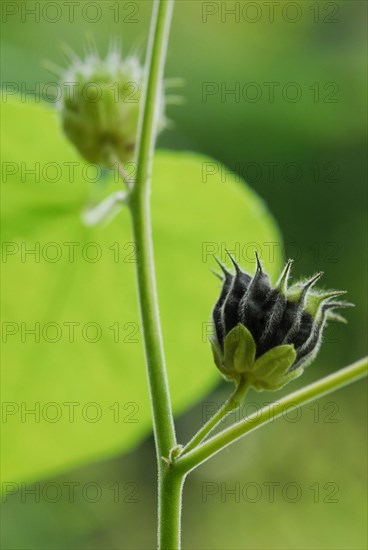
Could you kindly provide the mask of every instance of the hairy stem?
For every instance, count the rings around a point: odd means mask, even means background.
[[[142,105],[137,144],[137,169],[136,180],[130,194],[129,201],[134,237],[137,248],[137,262],[136,266],[141,322],[143,330],[146,364],[149,384],[155,441],[158,465],[159,492],[158,527],[159,549],[179,549],[181,493],[184,476],[174,475],[162,457],[168,457],[171,449],[176,445],[176,438],[165,364],[157,295],[154,263],[150,206],[150,193],[152,166],[163,85],[163,76],[173,4],[173,0],[160,0],[154,2],[148,45],[145,71],[146,79],[143,91]]]
[[[279,401],[263,408],[256,413],[235,424],[216,435],[198,447],[184,455],[180,456],[175,463],[175,467],[178,472],[186,473],[193,469],[213,456],[220,451],[247,434],[275,419],[281,416],[289,407],[302,406],[314,400],[339,389],[367,375],[368,367],[368,359],[364,358],[345,368],[340,370],[333,374],[290,394]]]
[[[247,384],[240,382],[230,396],[219,409],[200,429],[184,448],[181,454],[183,455],[190,451],[199,445],[216,426],[232,411],[239,407],[249,387]]]
[[[150,190],[153,155],[157,131],[157,124],[165,58],[172,11],[172,0],[162,0],[154,4],[147,54],[146,69],[147,80],[143,91],[142,112],[137,149],[137,172],[136,181],[129,200],[134,236],[137,247],[137,262],[136,267],[141,319],[143,330],[146,362],[149,382],[155,438],[159,464],[161,464],[161,456],[167,456],[170,450],[176,443],[174,426],[167,379],[159,314],[154,264],[150,207]]]
[[[181,547],[181,512],[183,487],[185,475],[176,472],[171,468],[167,468],[162,472],[161,481],[161,500],[160,504],[161,516],[159,547],[162,550],[179,550]]]
[[[149,220],[149,212],[147,208],[134,208],[132,220],[135,242],[137,246],[137,279],[138,283],[141,321],[143,331],[146,363],[149,385],[153,422],[153,426],[158,462],[161,466],[161,457],[167,457],[171,448],[176,445],[176,440],[170,399],[160,325],[154,272],[150,230],[148,226]]]

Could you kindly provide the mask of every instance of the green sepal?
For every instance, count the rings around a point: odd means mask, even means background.
[[[253,367],[255,359],[256,349],[256,344],[249,330],[241,324],[239,324],[229,332],[224,341],[224,351],[222,351],[216,339],[211,340],[212,350],[215,364],[220,371],[227,379],[239,381],[244,373],[249,372]]]
[[[303,368],[300,367],[290,372],[288,372],[296,359],[296,352],[293,345],[284,345],[278,346],[268,351],[256,360],[256,345],[252,335],[244,325],[239,324],[229,332],[224,341],[224,351],[223,353],[216,339],[212,340],[212,349],[215,363],[218,368],[227,379],[236,381],[245,380],[258,391],[267,390],[277,390],[283,387],[285,384],[298,377],[303,373]]]
[[[244,373],[252,369],[254,364],[256,352],[256,345],[252,335],[244,325],[239,324],[229,332],[224,341],[224,364],[226,370],[240,374]]]
[[[296,368],[296,369],[285,375],[284,375],[280,381],[280,385],[279,386],[274,388],[275,389],[279,389],[291,381],[294,380],[300,376],[304,373],[304,366],[302,367]]]
[[[225,375],[226,375],[226,373],[223,362],[223,354],[221,349],[220,346],[215,338],[211,339],[211,347],[213,355],[214,361],[218,369]]]
[[[282,345],[271,349],[256,360],[252,373],[253,377],[252,385],[258,390],[273,390],[280,389],[288,382],[302,374],[303,369],[297,369],[288,373],[288,371],[293,364],[296,358],[296,352],[293,345]]]

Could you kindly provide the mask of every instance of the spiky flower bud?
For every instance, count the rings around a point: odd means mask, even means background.
[[[120,162],[132,161],[135,150],[144,71],[136,57],[121,58],[118,47],[113,46],[104,60],[94,50],[90,51],[85,60],[81,60],[72,52],[67,52],[71,64],[67,69],[59,72],[62,92],[59,104],[64,132],[87,161],[111,167],[113,157]],[[158,125],[158,130],[164,126],[164,96],[162,92],[160,119]]]
[[[313,289],[314,285],[321,277],[322,273],[317,274],[308,280],[298,282],[289,287],[288,283],[292,261],[288,261],[276,285],[272,288],[269,276],[264,271],[256,254],[257,268],[253,277],[241,269],[232,257],[235,272],[234,276],[219,262],[223,274],[220,278],[223,282],[221,293],[213,311],[215,335],[212,342],[215,363],[224,376],[237,382],[246,379],[248,384],[259,390],[267,389],[271,390],[278,389],[291,380],[301,375],[305,367],[313,361],[320,347],[323,330],[328,320],[345,321],[334,309],[348,307],[354,304],[333,300],[346,292],[342,291],[318,291]]]

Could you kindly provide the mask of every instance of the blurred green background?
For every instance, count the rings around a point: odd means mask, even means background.
[[[325,270],[325,286],[346,289],[357,307],[348,313],[349,325],[326,331],[326,341],[314,365],[292,386],[297,387],[348,364],[366,353],[366,98],[366,2],[357,1],[327,2],[273,2],[273,19],[267,2],[206,2],[176,1],[166,72],[167,77],[183,77],[186,86],[178,92],[185,98],[184,106],[167,108],[172,127],[160,136],[159,147],[205,153],[242,175],[267,204],[282,230],[286,255],[296,257],[295,274],[311,274],[317,270]],[[184,499],[183,547],[189,549],[362,549],[367,547],[366,494],[366,385],[362,382],[320,401],[318,405],[305,408],[296,423],[286,418],[251,435],[202,467],[187,480]],[[133,452],[122,457],[91,464],[42,482],[37,491],[46,483],[97,483],[103,490],[99,502],[88,502],[79,489],[71,503],[67,496],[54,503],[13,495],[2,505],[2,548],[7,549],[151,549],[155,528],[155,458],[151,436]],[[152,2],[99,2],[101,12],[84,11],[77,1],[72,22],[64,2],[60,21],[52,23],[52,9],[37,21],[33,15],[22,15],[22,6],[32,7],[36,2],[19,2],[19,11],[12,16],[3,3],[2,82],[26,83],[28,87],[53,80],[40,63],[45,59],[64,65],[59,47],[64,41],[82,55],[85,33],[92,33],[100,51],[106,52],[110,36],[121,38],[124,53],[139,50],[143,56]],[[220,382],[217,390],[178,420],[179,441],[187,439],[201,423],[208,404],[221,402],[230,389]],[[266,402],[274,396],[251,394],[252,403]],[[113,487],[118,482],[121,489],[120,501],[115,503]],[[269,100],[269,82],[276,83],[274,101]],[[298,487],[300,497],[293,501],[295,494],[288,484]],[[274,500],[269,496],[269,484],[275,484]],[[220,212],[222,224],[232,214]],[[292,101],[295,89],[302,95],[298,101]],[[231,89],[240,90],[240,95],[225,94]],[[95,13],[100,14],[96,23],[90,22]],[[211,85],[212,95],[203,95]],[[207,279],[192,284],[207,285]],[[51,2],[39,2],[41,8]]]

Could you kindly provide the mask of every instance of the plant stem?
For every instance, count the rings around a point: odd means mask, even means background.
[[[181,518],[182,494],[185,475],[178,473],[172,468],[166,468],[161,477],[161,500],[160,504],[161,516],[159,547],[162,550],[179,550],[181,547]]]
[[[136,268],[140,308],[141,323],[143,330],[146,363],[150,394],[156,450],[159,467],[161,467],[162,457],[168,457],[171,448],[175,446],[176,440],[166,369],[160,323],[153,262],[153,254],[150,225],[150,214],[148,206],[132,207],[132,221],[134,237],[137,248],[137,261]]]
[[[302,406],[314,400],[339,389],[367,375],[368,367],[368,359],[364,358],[347,367],[336,372],[285,397],[279,401],[263,408],[256,413],[235,424],[216,435],[195,449],[186,454],[179,457],[175,463],[175,469],[179,472],[187,473],[232,443],[249,433],[275,419],[281,416],[289,407]]]
[[[137,150],[137,174],[135,184],[129,199],[134,236],[137,247],[137,262],[136,267],[141,317],[144,338],[146,362],[149,381],[154,430],[158,461],[161,466],[161,456],[168,456],[170,450],[176,443],[174,426],[167,379],[159,314],[154,265],[150,208],[150,190],[152,166],[162,85],[164,65],[173,4],[172,0],[162,0],[154,3],[147,53],[146,68],[146,81],[143,91],[141,118],[139,128]]]
[[[249,387],[246,383],[239,383],[232,394],[230,396],[219,409],[200,429],[183,449],[181,456],[198,446],[215,427],[232,411],[239,407]]]
[[[136,266],[141,322],[143,330],[146,363],[150,394],[158,468],[158,543],[160,549],[177,550],[180,546],[180,529],[181,495],[184,476],[174,474],[162,457],[168,457],[171,449],[176,445],[176,438],[166,370],[159,314],[154,265],[150,205],[150,193],[152,166],[163,87],[163,76],[173,5],[173,0],[154,1],[147,51],[145,72],[146,78],[142,96],[142,106],[138,131],[136,163],[137,167],[136,180],[130,194],[129,201],[134,237],[137,248],[137,262]]]

